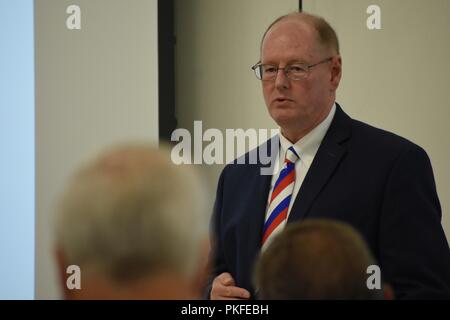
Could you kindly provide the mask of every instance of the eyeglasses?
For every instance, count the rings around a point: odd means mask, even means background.
[[[330,57],[326,59],[314,64],[308,65],[304,63],[296,63],[288,65],[283,68],[274,65],[268,64],[263,64],[260,62],[253,66],[252,68],[254,71],[256,76],[259,80],[266,81],[274,81],[276,78],[279,70],[284,70],[285,74],[289,79],[294,80],[299,80],[307,78],[309,74],[311,68],[320,64],[325,63],[331,61],[333,57]]]

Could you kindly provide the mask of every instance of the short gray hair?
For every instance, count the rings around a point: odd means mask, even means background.
[[[114,148],[106,152],[94,161],[81,168],[72,179],[59,204],[56,220],[56,244],[63,254],[67,263],[80,266],[82,270],[98,272],[115,281],[128,281],[163,270],[168,270],[190,278],[195,273],[199,259],[201,244],[207,238],[208,228],[206,212],[206,204],[199,179],[191,169],[185,166],[177,166],[171,162],[169,151],[137,144]]]
[[[323,46],[329,50],[334,54],[340,54],[339,41],[337,35],[335,31],[327,21],[322,17],[304,12],[295,12],[286,14],[279,17],[272,22],[265,31],[261,41],[260,48],[262,51],[262,46],[265,38],[267,34],[274,25],[283,20],[289,19],[293,19],[304,22],[312,26],[316,30],[318,37],[318,42]]]

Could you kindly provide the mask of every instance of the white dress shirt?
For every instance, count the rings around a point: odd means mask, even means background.
[[[280,133],[280,146],[278,156],[279,161],[275,163],[271,183],[270,190],[267,202],[265,222],[269,216],[268,212],[270,199],[274,184],[278,178],[278,171],[284,164],[286,152],[289,147],[293,146],[299,156],[299,160],[295,164],[295,179],[294,188],[288,210],[287,217],[289,217],[290,212],[302,184],[313,161],[319,147],[324,137],[330,126],[336,110],[336,104],[334,104],[328,115],[324,120],[306,135],[294,144],[292,143]],[[287,218],[283,223],[282,230],[286,222]]]

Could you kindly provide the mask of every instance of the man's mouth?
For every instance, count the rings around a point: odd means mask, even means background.
[[[275,100],[274,98],[274,102],[276,102],[280,103],[292,101],[292,100],[285,97],[277,97]]]

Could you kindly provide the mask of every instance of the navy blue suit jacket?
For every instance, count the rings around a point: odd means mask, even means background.
[[[308,218],[327,218],[336,219],[350,224],[364,237],[378,262],[385,280],[392,285],[397,298],[417,298],[450,297],[450,251],[441,223],[441,211],[430,161],[426,153],[422,148],[403,138],[352,119],[338,105],[331,125],[321,144],[293,205],[287,223]],[[213,270],[211,279],[223,272],[229,272],[234,277],[237,286],[247,288],[253,295],[253,267],[261,246],[262,232],[271,177],[260,174],[261,164],[239,164],[233,163],[226,166],[220,176],[211,224],[214,242],[211,255]],[[245,163],[249,163],[247,153]]]

